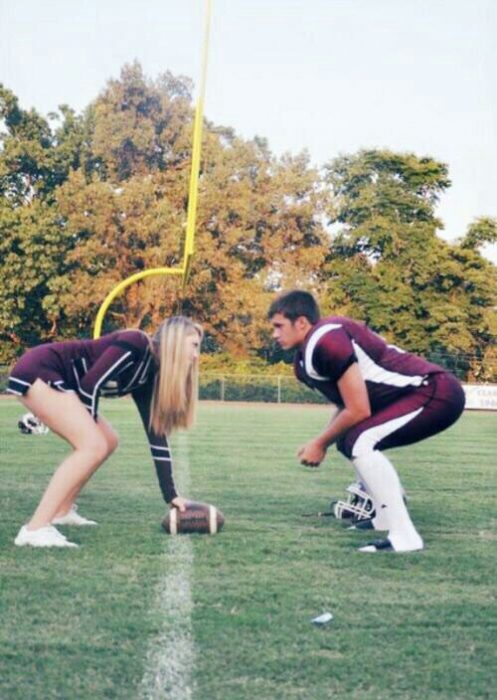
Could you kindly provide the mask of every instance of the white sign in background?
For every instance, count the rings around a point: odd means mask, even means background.
[[[462,384],[466,397],[466,403],[465,408],[468,409],[493,410],[497,411],[497,384],[490,384],[486,385],[482,384]]]

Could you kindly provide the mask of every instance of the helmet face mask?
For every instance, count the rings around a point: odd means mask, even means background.
[[[40,421],[34,414],[30,413],[25,413],[22,417],[18,422],[18,427],[21,433],[26,435],[30,434],[39,435],[43,435],[48,434],[49,428]]]
[[[337,519],[349,520],[356,522],[372,518],[375,516],[375,509],[373,501],[365,489],[364,485],[360,482],[354,482],[347,487],[347,500],[338,500],[333,504],[333,513]]]

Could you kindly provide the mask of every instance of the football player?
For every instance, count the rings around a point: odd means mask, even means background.
[[[331,316],[321,319],[318,304],[309,292],[294,290],[280,295],[271,304],[268,315],[273,328],[273,337],[283,349],[295,349],[294,369],[298,380],[319,391],[339,408],[324,429],[299,449],[298,456],[303,465],[318,468],[332,444],[351,461],[359,481],[364,484],[374,503],[375,515],[372,521],[373,529],[387,531],[387,537],[359,548],[361,552],[374,553],[382,551],[407,552],[423,549],[423,541],[410,518],[396,470],[384,453],[385,449],[411,444],[436,434],[452,425],[462,413],[465,401],[463,389],[455,377],[436,364],[389,344],[364,324],[347,317]]]
[[[117,447],[118,439],[112,427],[99,413],[99,396],[118,397],[131,394],[136,404],[146,431],[160,486],[165,501],[183,511],[187,501],[176,493],[172,471],[172,460],[166,436],[177,427],[188,428],[193,423],[198,391],[198,360],[203,332],[200,326],[185,317],[179,316],[164,320],[152,338],[140,330],[115,331],[96,340],[77,340],[40,345],[26,352],[15,365],[9,378],[8,391],[17,396],[24,406],[49,428],[67,441],[74,450],[57,468],[31,519],[20,529],[14,544],[42,547],[77,547],[61,534],[54,525],[96,525],[77,513],[74,503],[84,484]]]

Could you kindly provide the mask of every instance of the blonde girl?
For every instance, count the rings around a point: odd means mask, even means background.
[[[21,528],[15,540],[17,546],[53,547],[78,547],[59,532],[54,525],[96,525],[94,521],[86,519],[76,511],[75,499],[88,480],[117,447],[118,439],[114,429],[99,413],[99,398],[131,395],[137,405],[148,439],[163,497],[172,506],[184,511],[187,501],[178,494],[174,486],[171,455],[166,436],[178,428],[189,428],[194,421],[198,392],[198,361],[203,333],[201,327],[186,317],[176,316],[163,322],[152,337],[139,330],[115,331],[96,340],[78,340],[45,344],[31,349],[22,356],[13,369],[9,380],[8,391],[18,397],[25,407],[47,426],[70,444],[72,451],[57,468],[31,519]]]

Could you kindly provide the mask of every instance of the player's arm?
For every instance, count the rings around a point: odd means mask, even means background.
[[[173,476],[173,466],[172,455],[165,435],[157,435],[149,425],[151,401],[153,388],[153,380],[150,380],[139,389],[135,390],[132,395],[141,417],[146,432],[160,487],[164,500],[169,504],[177,507],[181,510],[185,509],[186,500],[178,496],[175,486]]]
[[[324,458],[328,447],[334,443],[341,435],[355,425],[371,415],[370,404],[366,386],[361,374],[357,363],[352,363],[338,381],[337,385],[344,403],[344,407],[334,415],[324,430],[312,440],[301,448],[298,453],[301,463],[307,466],[318,466]]]
[[[298,453],[301,463],[310,466],[319,466],[325,456],[327,448],[336,441],[338,437],[355,425],[371,415],[371,410],[366,385],[360,372],[354,348],[348,335],[343,329],[339,328],[330,331],[318,342],[310,358],[311,364],[320,376],[325,377],[336,384],[342,400],[343,407],[337,414],[333,415],[325,429],[315,438],[299,449]]]

